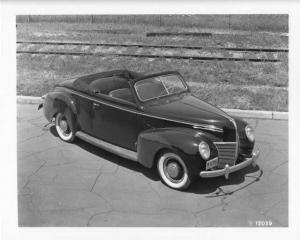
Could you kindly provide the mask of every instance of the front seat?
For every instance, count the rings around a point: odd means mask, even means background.
[[[109,92],[114,90],[117,89],[124,88],[128,86],[128,82],[126,79],[116,76],[111,76],[113,77],[109,77],[97,79],[93,81],[89,84],[89,86],[94,92],[97,91],[103,94],[109,94]]]
[[[131,92],[129,88],[120,88],[122,89],[117,89],[110,92],[109,91],[109,96],[116,98],[117,98],[130,102],[135,103],[134,99]]]

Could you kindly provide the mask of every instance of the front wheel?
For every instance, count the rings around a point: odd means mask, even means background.
[[[64,141],[69,142],[73,142],[75,138],[75,133],[71,128],[69,123],[65,115],[61,113],[58,113],[55,118],[55,124],[56,130],[60,138]]]
[[[164,152],[159,158],[157,164],[158,171],[161,178],[164,183],[168,186],[174,189],[182,190],[187,188],[189,187],[191,183],[191,179],[187,168],[185,163],[181,158],[181,157],[176,154],[172,152]]]

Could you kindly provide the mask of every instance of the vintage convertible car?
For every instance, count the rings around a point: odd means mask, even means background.
[[[94,145],[128,159],[138,162],[148,168],[156,167],[163,182],[168,186],[175,189],[186,189],[197,178],[207,178],[221,176],[228,178],[230,173],[237,171],[251,164],[255,166],[260,151],[253,151],[254,145],[254,137],[253,128],[244,121],[238,118],[231,117],[221,110],[195,97],[190,91],[188,86],[179,73],[175,71],[146,75],[125,70],[116,70],[79,77],[75,79],[65,81],[55,87],[54,91],[45,95],[43,104],[44,114],[49,122],[54,121],[58,135],[63,141],[72,142],[77,137]]]

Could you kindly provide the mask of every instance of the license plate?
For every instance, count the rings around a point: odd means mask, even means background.
[[[206,162],[206,170],[210,169],[218,165],[218,158],[215,158]]]

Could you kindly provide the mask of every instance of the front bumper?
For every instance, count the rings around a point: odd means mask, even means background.
[[[258,158],[260,153],[258,149],[257,151],[253,152],[252,157],[248,158],[247,158],[242,162],[236,165],[230,167],[229,165],[226,165],[224,169],[213,170],[209,171],[201,171],[199,175],[203,178],[209,178],[221,176],[225,176],[226,180],[227,179],[229,178],[229,174],[237,171],[246,167],[251,164],[254,168],[256,165],[256,161]]]

